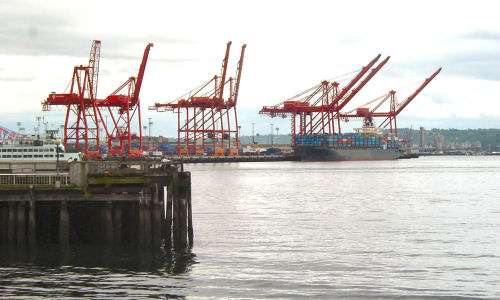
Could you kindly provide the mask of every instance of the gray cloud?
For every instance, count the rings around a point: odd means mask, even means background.
[[[132,48],[144,49],[147,42],[160,43],[166,43],[171,45],[188,44],[197,44],[194,40],[177,38],[158,34],[133,34],[127,33],[119,34],[96,32],[79,32],[79,19],[72,13],[62,13],[54,11],[44,11],[16,8],[17,2],[5,2],[0,5],[0,48],[0,54],[9,55],[28,55],[33,56],[60,55],[82,57],[87,56],[94,39],[103,41],[103,52],[110,59],[136,59],[142,55],[142,50],[138,50],[138,56],[129,54],[128,50]]]
[[[32,75],[11,75],[13,76],[5,75],[1,75],[0,73],[0,81],[20,82],[24,82],[31,81],[37,78],[36,76]]]
[[[425,78],[429,76],[440,67],[444,68],[441,73],[463,77],[500,81],[500,49],[475,49],[471,50],[464,50],[453,53],[440,53],[433,56],[418,58],[412,58],[410,62],[398,62],[386,67],[385,74],[391,77],[400,77],[409,72]]]
[[[460,39],[466,39],[485,40],[500,40],[500,32],[482,31],[472,31],[474,32],[470,32],[462,34],[457,37]]]

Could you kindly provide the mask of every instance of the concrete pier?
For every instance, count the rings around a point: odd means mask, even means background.
[[[14,184],[4,178],[10,184],[0,184],[0,242],[14,245],[57,244],[64,246],[75,244],[133,245],[148,247],[185,248],[193,244],[191,201],[191,182],[190,173],[183,171],[182,165],[153,164],[146,162],[77,162],[70,165],[69,179],[61,181],[66,183],[59,187],[48,184],[30,184],[40,179],[25,179],[16,181],[24,184]]]

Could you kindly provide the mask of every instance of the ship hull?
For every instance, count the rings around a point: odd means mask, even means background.
[[[390,149],[372,148],[336,148],[317,145],[298,145],[294,147],[296,155],[300,157],[302,161],[352,161],[375,160],[393,160],[399,158],[402,154],[398,149],[388,148]]]

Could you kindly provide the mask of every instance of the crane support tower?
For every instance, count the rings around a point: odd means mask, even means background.
[[[90,158],[99,156],[100,140],[100,133],[99,126],[102,119],[96,99],[97,85],[101,42],[94,39],[90,53],[89,66],[75,66],[74,69],[69,92],[61,94],[51,93],[47,99],[42,103],[44,111],[50,111],[50,106],[57,105],[66,106],[66,112],[64,128],[64,145],[66,149],[72,149],[71,144],[75,150],[83,152],[85,156]]]
[[[242,45],[235,77],[226,78],[230,49],[232,42],[228,41],[222,64],[220,75],[215,75],[208,81],[175,100],[167,103],[156,103],[148,109],[161,112],[166,111],[171,111],[177,114],[178,129],[177,146],[177,154],[181,155],[205,153],[209,155],[221,156],[226,155],[238,155],[239,141],[239,131],[236,106],[237,104],[246,43]],[[228,93],[224,94],[227,88]]]

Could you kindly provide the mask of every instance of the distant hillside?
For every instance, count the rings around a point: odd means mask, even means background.
[[[480,143],[482,149],[494,151],[494,149],[500,148],[500,129],[469,129],[465,130],[455,129],[433,129],[429,130],[425,130],[424,137],[424,145],[434,145],[436,135],[442,136],[444,140],[443,145],[452,145],[464,143],[469,143],[473,145],[477,143]],[[412,144],[419,144],[420,135],[419,128],[412,130],[411,140]],[[407,128],[398,129],[399,139],[406,139],[409,129]]]

